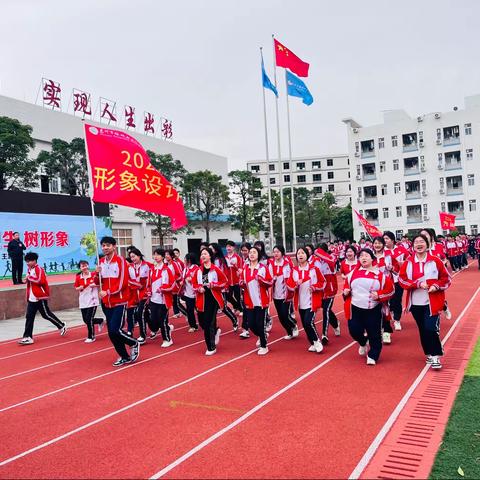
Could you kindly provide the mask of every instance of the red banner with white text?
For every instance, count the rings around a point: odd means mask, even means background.
[[[382,231],[378,229],[378,228],[368,222],[360,213],[355,210],[354,210],[360,222],[361,222],[367,233],[372,239],[376,236],[383,236],[383,235]]]

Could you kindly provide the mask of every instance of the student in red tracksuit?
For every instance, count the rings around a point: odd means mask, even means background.
[[[267,312],[270,300],[269,291],[273,281],[270,270],[267,265],[260,263],[260,251],[256,247],[252,247],[249,252],[249,264],[243,268],[240,284],[244,291],[245,313],[248,319],[248,325],[252,332],[258,337],[257,348],[259,346],[258,355],[265,355],[268,353],[266,325],[266,320]]]
[[[89,263],[85,260],[81,260],[78,265],[81,271],[75,275],[74,289],[79,292],[79,305],[81,312],[82,318],[87,327],[87,337],[84,342],[87,343],[93,343],[95,340],[95,335],[94,324],[98,325],[98,331],[101,332],[103,328],[104,320],[101,318],[95,318],[96,311],[99,304],[99,280],[97,272],[93,273],[89,271]]]
[[[460,260],[460,252],[457,244],[455,240],[451,234],[447,234],[446,243],[445,245],[447,257],[449,261],[451,267],[454,272],[461,269]]]
[[[139,355],[140,345],[138,341],[128,335],[123,329],[124,316],[129,297],[128,280],[128,265],[125,259],[116,254],[116,240],[112,237],[104,236],[100,242],[104,256],[100,260],[97,270],[100,275],[100,287],[101,289],[99,294],[104,306],[104,312],[106,317],[109,337],[115,349],[120,356],[112,365],[118,367],[136,361]],[[131,346],[130,354],[127,352],[126,345]]]
[[[434,370],[442,367],[439,357],[443,355],[443,349],[440,338],[440,315],[445,303],[445,291],[450,285],[450,276],[442,261],[428,251],[430,245],[426,236],[419,234],[413,240],[413,247],[414,253],[402,266],[400,273],[400,282],[407,291],[407,308],[412,314],[418,326],[422,348],[427,357],[426,361]]]
[[[345,280],[343,295],[345,299],[345,316],[349,318],[348,325],[350,334],[359,344],[359,355],[367,355],[367,365],[374,365],[378,362],[382,348],[382,306],[394,293],[394,285],[389,276],[385,275],[373,264],[375,256],[371,249],[365,248],[359,252],[360,267],[348,274]],[[363,334],[367,331],[367,337]]]
[[[475,242],[475,249],[478,260],[478,267],[480,270],[480,234],[477,234]]]
[[[355,247],[350,245],[345,248],[345,259],[341,262],[340,267],[340,271],[343,279],[345,279],[348,274],[353,270],[359,266],[359,263],[357,257],[357,251]]]
[[[227,296],[227,300],[231,303],[237,315],[241,313],[242,308],[241,303],[241,298],[239,282],[239,272],[243,266],[242,258],[236,252],[236,244],[232,241],[227,241],[226,246],[227,254],[225,258],[227,265],[226,273],[229,283],[229,288]]]
[[[129,268],[129,283],[130,293],[129,306],[134,304],[133,317],[129,320],[128,331],[133,334],[134,324],[138,324],[140,332],[137,341],[141,344],[145,343],[146,335],[146,314],[148,302],[148,294],[150,279],[150,265],[145,261],[142,253],[136,248],[132,248],[129,255],[131,262]]]
[[[223,271],[213,263],[213,252],[208,248],[202,248],[200,255],[201,266],[192,278],[192,284],[196,292],[196,305],[200,325],[204,331],[204,337],[207,348],[205,355],[214,355],[220,340],[221,329],[217,327],[217,311],[224,308],[225,302],[223,292],[228,283],[227,278]]]
[[[313,264],[320,270],[326,281],[326,286],[323,293],[322,306],[323,313],[322,336],[322,344],[325,345],[329,343],[328,334],[328,326],[331,325],[333,327],[335,336],[340,336],[340,324],[335,314],[332,310],[334,299],[337,293],[338,289],[336,274],[336,256],[327,253],[327,244],[322,244],[314,251],[314,256],[315,258]]]
[[[173,313],[173,318],[179,318],[181,314],[178,304],[179,299],[178,294],[180,289],[180,285],[182,281],[182,272],[183,270],[180,265],[176,260],[175,253],[173,249],[165,250],[165,263],[172,272],[174,276],[175,280],[175,284],[173,289],[171,293],[173,294],[172,301]]]
[[[308,351],[319,353],[323,350],[323,346],[321,342],[315,326],[315,315],[318,309],[322,308],[322,293],[327,283],[319,268],[308,262],[308,249],[301,247],[296,251],[297,266],[293,268],[292,273],[286,281],[288,289],[295,293],[294,303],[299,312],[304,329],[310,344]]]
[[[151,270],[150,283],[150,321],[151,339],[155,338],[160,330],[163,339],[162,348],[167,348],[173,345],[171,334],[172,327],[168,323],[168,312],[173,303],[173,291],[177,290],[177,283],[173,269],[165,262],[166,250],[158,248],[153,251],[154,266]]]
[[[23,337],[18,343],[22,345],[34,344],[33,335],[33,330],[36,313],[39,312],[43,318],[49,321],[60,331],[60,335],[65,335],[67,328],[65,323],[58,319],[50,309],[48,305],[48,300],[50,293],[47,278],[44,269],[37,264],[38,254],[34,252],[28,252],[25,256],[25,261],[28,267],[28,271],[26,279],[27,289],[26,288],[27,304],[25,328]]]
[[[195,290],[193,286],[192,281],[196,274],[199,268],[194,254],[190,253],[185,255],[184,269],[182,273],[182,284],[180,292],[182,300],[185,302],[185,307],[180,301],[178,304],[181,312],[187,319],[189,326],[188,332],[193,333],[198,330],[198,326],[195,314]]]

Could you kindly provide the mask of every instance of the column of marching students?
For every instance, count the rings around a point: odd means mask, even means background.
[[[153,263],[145,260],[141,252],[133,246],[127,250],[127,259],[117,254],[115,238],[107,237],[101,238],[102,258],[93,273],[87,261],[80,261],[74,285],[79,294],[79,304],[83,320],[87,327],[86,343],[95,342],[95,324],[100,332],[106,322],[109,337],[119,357],[112,365],[118,367],[138,360],[141,345],[161,335],[163,349],[173,346],[173,326],[169,321],[169,313],[172,309],[174,319],[184,314],[191,334],[203,329],[206,347],[205,356],[217,353],[221,331],[217,324],[217,316],[221,311],[231,321],[233,330],[237,332],[241,318],[239,339],[248,339],[252,333],[257,338],[258,356],[269,353],[268,338],[273,325],[269,310],[272,299],[286,342],[299,337],[298,317],[304,330],[309,352],[320,353],[331,341],[329,335],[341,336],[340,323],[332,309],[337,293],[342,295],[349,334],[359,344],[358,353],[366,358],[366,365],[375,365],[379,360],[383,345],[391,344],[393,332],[402,330],[402,315],[410,310],[417,326],[426,361],[434,369],[441,369],[440,314],[452,318],[444,295],[451,282],[447,261],[454,272],[468,267],[467,258],[468,243],[462,238],[436,236],[433,229],[425,228],[410,241],[405,235],[398,243],[393,233],[388,231],[370,241],[363,239],[359,242],[338,242],[300,247],[295,253],[295,261],[287,255],[283,246],[274,246],[271,258],[266,254],[264,242],[242,243],[239,254],[233,241],[226,242],[226,255],[217,243],[202,243],[199,254],[189,253],[182,260],[179,250],[154,249]],[[33,344],[33,326],[37,311],[59,329],[61,335],[66,335],[66,325],[48,308],[49,288],[45,271],[37,264],[38,254],[30,252],[24,257],[28,267],[26,323],[21,345]],[[322,315],[321,331],[317,330],[315,318],[319,311]],[[476,238],[475,249],[480,262],[480,238]],[[342,276],[343,285],[338,293],[337,271]],[[99,305],[107,321],[96,316]]]

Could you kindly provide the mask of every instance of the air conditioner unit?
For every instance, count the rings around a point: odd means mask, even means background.
[[[423,190],[425,191],[422,191],[422,196],[427,196],[427,191]]]
[[[356,179],[359,180],[361,180],[361,175],[356,175]]]
[[[442,140],[441,139],[437,139],[436,142],[437,145],[441,145],[442,144]]]
[[[428,221],[429,220],[429,216],[428,215],[424,215],[423,217],[423,221]]]
[[[424,155],[420,156],[420,160],[424,160],[424,156],[422,156]]]
[[[358,197],[357,200],[358,203],[363,203],[363,198],[362,197]]]
[[[435,113],[434,117],[436,118],[434,119],[440,119],[441,118],[441,114],[439,113]]]
[[[417,119],[418,122],[423,122],[423,117],[422,116],[418,116]]]
[[[440,170],[444,169],[443,168],[443,165],[441,164],[439,164],[437,168]]]
[[[439,192],[440,194],[444,194],[445,193],[445,189],[444,188],[440,188]]]
[[[357,129],[359,128],[353,128],[353,133],[356,134],[357,134],[359,130]]]
[[[355,157],[360,157],[360,153],[359,152],[355,152],[354,156],[355,154]]]

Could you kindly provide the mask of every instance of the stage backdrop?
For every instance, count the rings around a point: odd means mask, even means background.
[[[0,259],[0,278],[6,278],[11,277],[11,263],[7,253],[7,246],[15,231],[20,232],[20,238],[27,248],[25,252],[33,251],[39,254],[38,263],[45,269],[48,274],[63,273],[78,271],[77,264],[79,260],[84,259],[88,260],[93,268],[96,261],[92,216],[18,213],[0,212],[0,234],[1,238]],[[112,236],[111,221],[110,217],[96,217],[96,227],[99,240],[104,235]]]

